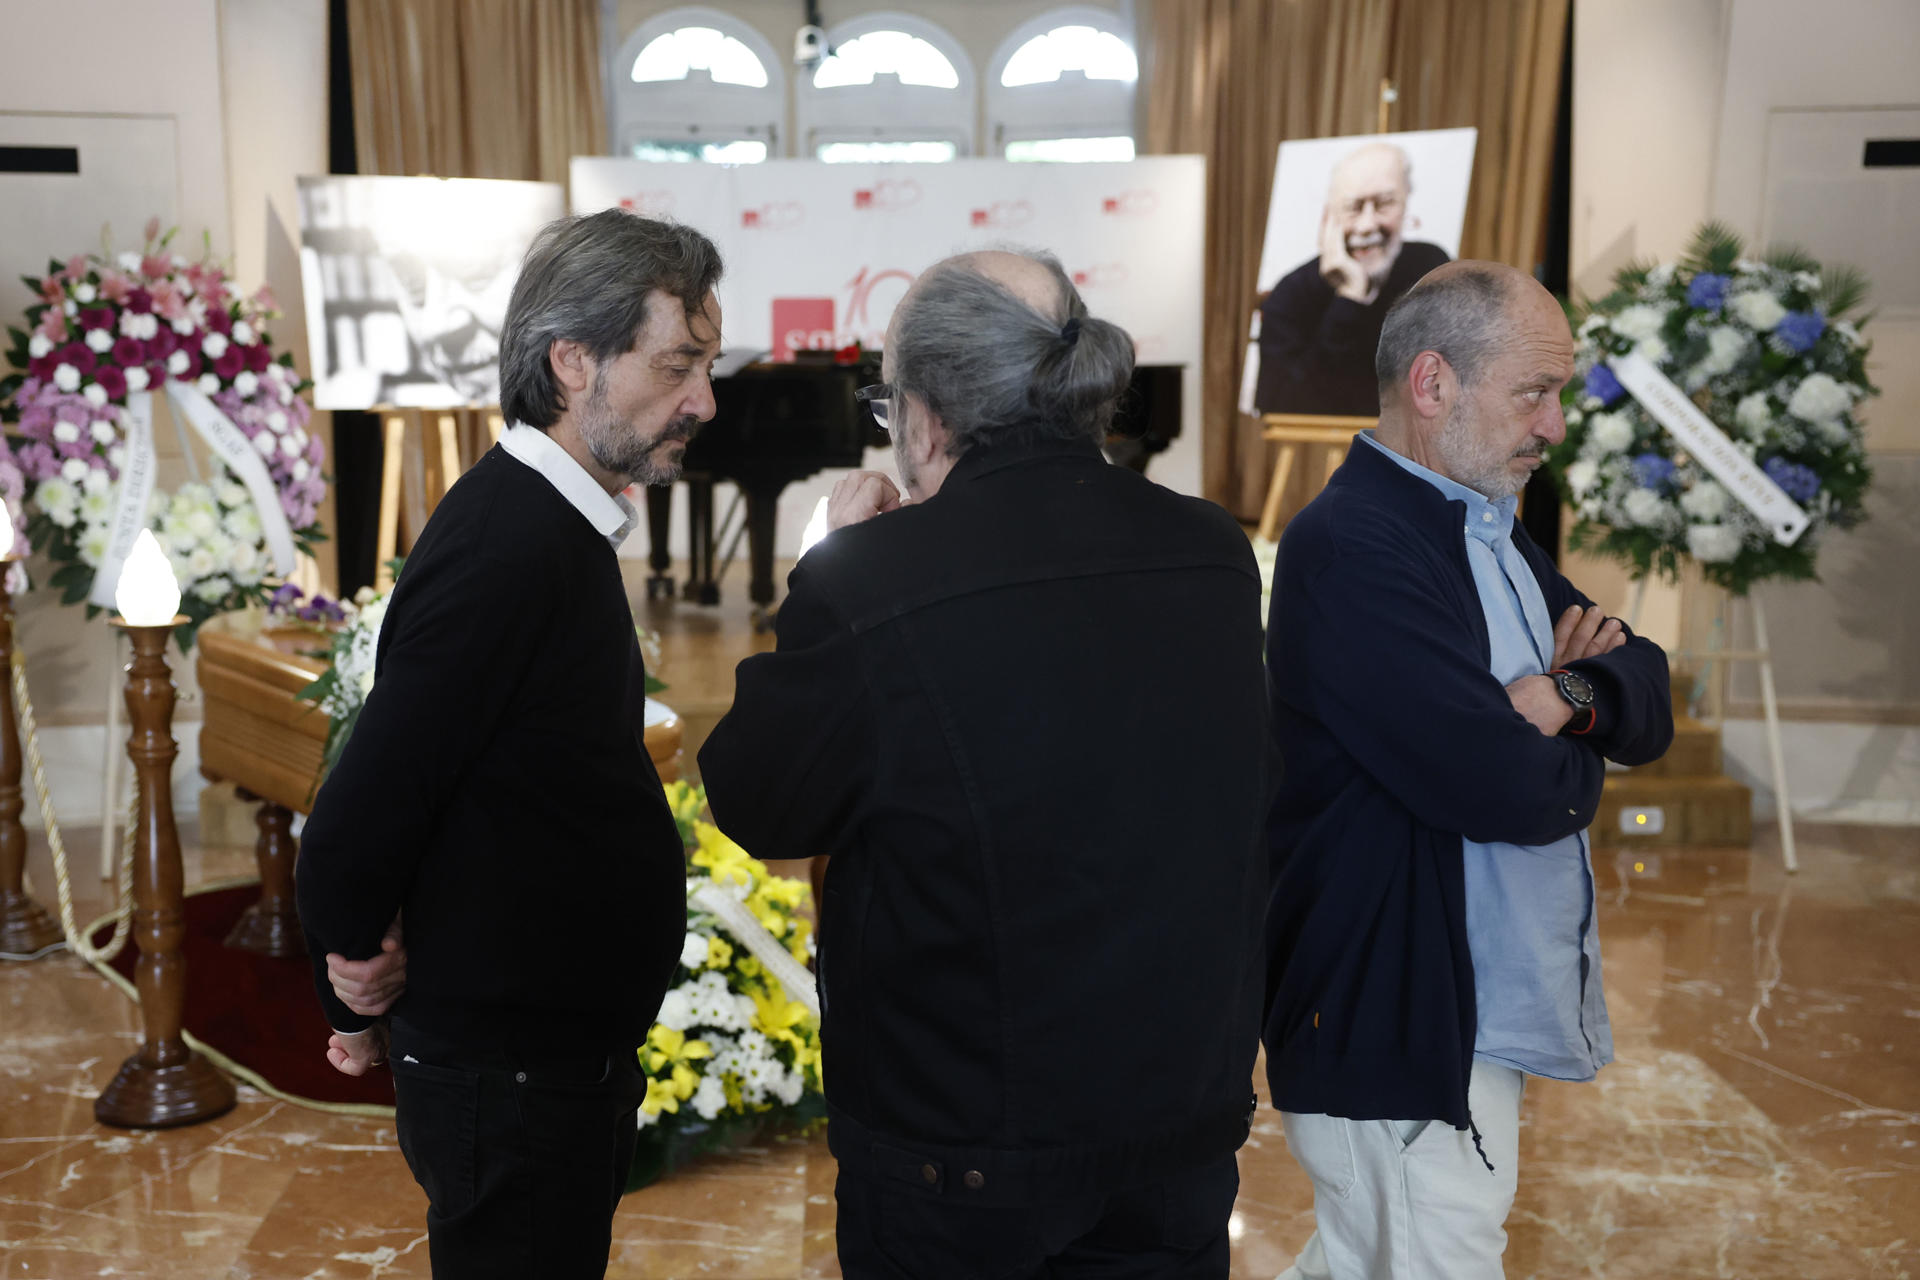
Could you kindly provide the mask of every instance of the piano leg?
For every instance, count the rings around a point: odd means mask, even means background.
[[[275,958],[300,957],[308,954],[296,912],[293,877],[298,845],[291,834],[291,810],[263,799],[255,816],[259,834],[256,846],[256,858],[261,880],[261,900],[247,909],[226,939],[224,945]],[[248,801],[259,798],[241,789],[240,796]]]
[[[689,477],[687,481],[689,501],[689,574],[684,593],[686,598],[702,605],[718,605],[719,591],[715,578],[713,484],[711,479]]]
[[[776,536],[778,501],[781,485],[754,486],[745,488],[750,562],[750,598],[755,608],[757,626],[767,613],[774,599],[773,567]]]
[[[674,586],[671,574],[670,532],[673,490],[672,485],[646,486],[645,493],[650,546],[649,563],[652,571],[647,580],[647,597],[649,601],[662,598],[671,601],[674,595]]]

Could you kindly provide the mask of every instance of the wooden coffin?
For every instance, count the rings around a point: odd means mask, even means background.
[[[328,722],[324,712],[295,696],[326,670],[326,661],[312,654],[325,648],[327,637],[308,630],[268,630],[256,633],[244,629],[244,615],[216,618],[199,630],[198,673],[204,702],[201,744],[201,771],[212,779],[230,782],[261,799],[299,813],[308,812],[319,780]],[[650,704],[644,742],[664,782],[680,777],[681,721],[659,704]]]

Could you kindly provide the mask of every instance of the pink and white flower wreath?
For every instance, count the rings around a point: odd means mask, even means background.
[[[296,549],[308,552],[324,538],[315,517],[325,492],[322,442],[306,432],[312,411],[289,354],[274,355],[264,324],[278,314],[268,290],[240,297],[208,250],[194,263],[168,249],[174,232],[162,233],[157,219],[148,223],[141,253],[80,254],[25,282],[39,297],[26,313],[27,329],[10,329],[12,373],[0,381],[8,438],[0,450],[0,490],[33,544],[54,564],[50,582],[68,604],[99,598],[94,577],[108,553],[120,482],[131,459],[132,399],[176,381],[201,393],[256,451],[278,496],[278,512],[261,513],[249,489],[217,455],[208,481],[152,493],[145,518],[167,552],[182,586],[183,646],[207,617],[265,601],[275,566],[265,522],[283,517]]]

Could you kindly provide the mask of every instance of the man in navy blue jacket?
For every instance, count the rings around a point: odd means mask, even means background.
[[[1296,1157],[1315,1183],[1317,1231],[1285,1277],[1498,1277],[1515,1186],[1519,1105],[1525,1075],[1586,1081],[1612,1058],[1595,926],[1593,882],[1584,831],[1596,814],[1606,759],[1634,765],[1658,758],[1673,735],[1665,653],[1603,614],[1554,568],[1514,519],[1518,491],[1565,430],[1558,395],[1575,371],[1573,339],[1557,303],[1527,275],[1493,263],[1461,262],[1438,268],[1393,306],[1375,359],[1382,407],[1378,429],[1362,433],[1324,492],[1289,526],[1279,550],[1268,643],[1274,729],[1286,768],[1271,824],[1267,1060],[1271,1089]]]

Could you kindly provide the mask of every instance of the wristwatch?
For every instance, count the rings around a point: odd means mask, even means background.
[[[1596,695],[1592,683],[1580,675],[1564,669],[1557,669],[1547,673],[1555,682],[1560,694],[1574,709],[1573,715],[1561,731],[1578,736],[1590,732],[1597,718]]]

